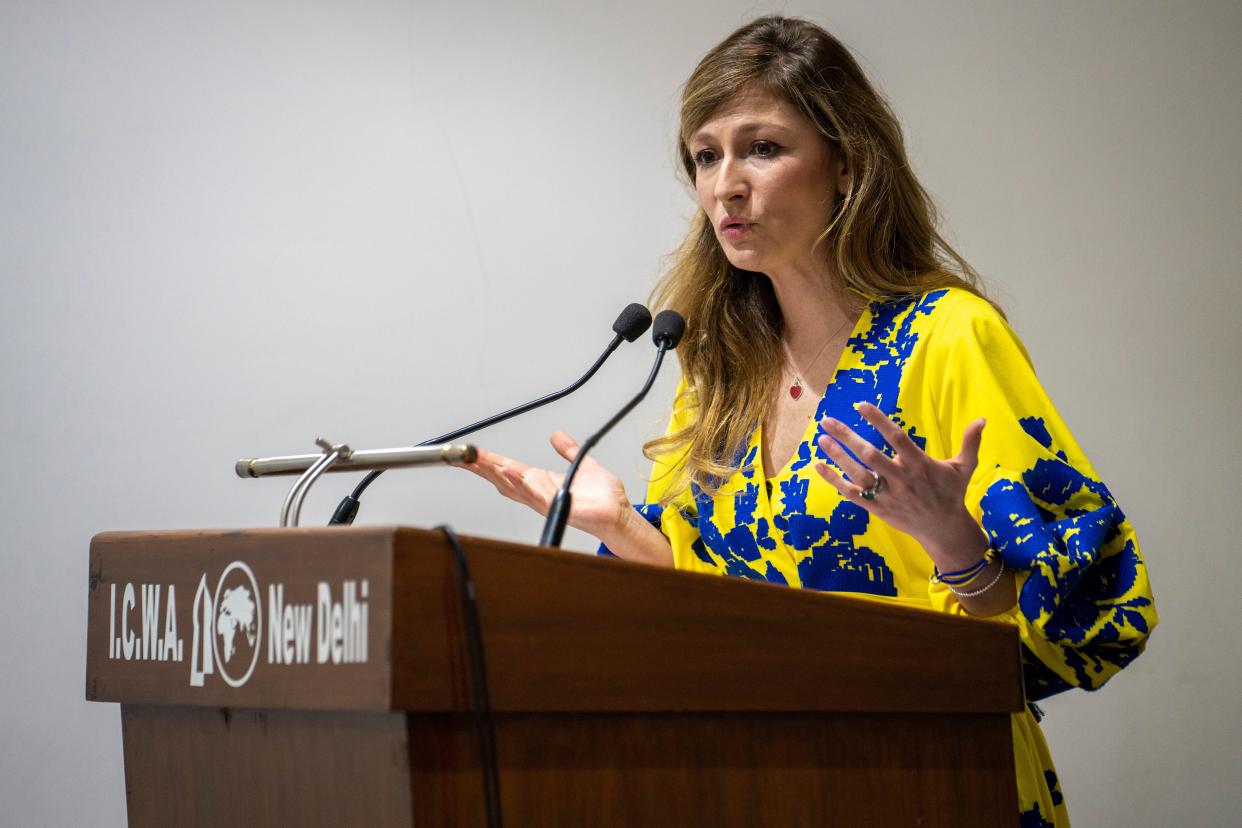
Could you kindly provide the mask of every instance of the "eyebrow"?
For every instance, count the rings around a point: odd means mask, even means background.
[[[784,132],[789,132],[788,128],[776,122],[753,120],[742,122],[734,131],[743,134],[747,134],[767,130],[774,130]],[[713,133],[700,129],[691,135],[689,143],[693,143],[710,138]]]

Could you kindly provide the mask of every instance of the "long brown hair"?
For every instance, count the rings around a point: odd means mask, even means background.
[[[844,157],[850,180],[817,244],[836,283],[824,288],[860,302],[954,285],[982,296],[979,274],[938,234],[935,204],[911,171],[898,121],[883,97],[872,87],[848,49],[822,28],[804,20],[773,15],[760,18],[734,32],[702,59],[683,88],[678,153],[691,185],[697,170],[688,145],[689,138],[721,107],[741,92],[758,89],[790,102],[812,122],[834,152]],[[710,218],[700,209],[652,298],[652,305],[674,308],[687,318],[688,328],[678,350],[684,384],[677,403],[691,417],[687,426],[645,444],[644,453],[651,459],[664,458],[675,478],[667,483],[661,501],[673,500],[693,482],[711,494],[735,471],[736,455],[770,406],[781,372],[783,319],[770,281],[761,275],[739,270],[730,264],[717,239]]]

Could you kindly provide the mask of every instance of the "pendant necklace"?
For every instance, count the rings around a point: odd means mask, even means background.
[[[824,344],[809,365],[807,369],[808,373],[814,368],[830,343],[835,339],[850,321],[848,317],[826,340]],[[787,389],[792,400],[796,401],[802,396],[804,389],[800,375],[795,370],[793,384]],[[787,344],[782,341],[782,346],[785,352],[787,361],[790,366],[794,366]]]

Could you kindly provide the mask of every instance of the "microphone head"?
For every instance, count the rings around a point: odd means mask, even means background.
[[[624,338],[628,342],[633,342],[649,328],[652,322],[650,311],[643,305],[638,303],[631,303],[623,309],[612,326],[613,331]]]
[[[678,312],[667,309],[660,312],[655,318],[652,330],[653,340],[657,346],[664,346],[668,351],[676,348],[685,331],[686,324],[684,319]]]

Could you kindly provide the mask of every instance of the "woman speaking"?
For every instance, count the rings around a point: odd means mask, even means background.
[[[689,323],[678,352],[682,376],[667,432],[644,448],[655,464],[645,499],[635,509],[618,478],[588,458],[575,478],[570,524],[601,539],[602,555],[826,591],[855,593],[948,612],[1006,619],[1020,629],[1027,696],[1032,702],[1073,687],[1096,688],[1140,654],[1157,618],[1134,530],[1058,415],[1002,312],[984,296],[978,275],[937,233],[934,206],[910,168],[898,123],[845,47],[821,28],[797,19],[769,16],[740,28],[703,58],[683,88],[679,155],[700,207],[654,301],[681,312]],[[1012,717],[1021,826],[1065,826],[1069,819],[1034,708]],[[503,494],[545,513],[561,476],[482,451],[473,469]],[[552,444],[566,460],[575,456],[575,441],[558,431]]]

